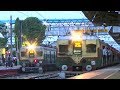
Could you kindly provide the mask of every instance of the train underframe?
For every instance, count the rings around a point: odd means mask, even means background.
[[[114,64],[119,64],[120,63],[119,58],[113,58],[115,59],[111,58],[108,59],[107,57],[106,59],[100,58],[82,58],[81,61],[80,59],[78,63],[74,62],[77,60],[75,60],[70,57],[61,57],[57,58],[57,59],[56,63],[59,68],[61,69],[62,65],[67,65],[68,69],[66,70],[71,71],[90,71],[102,68],[109,66],[116,65]]]
[[[46,63],[42,61],[42,63],[40,59],[38,62],[34,63],[35,62],[31,62],[28,60],[24,60],[20,62],[20,64],[22,67],[21,68],[21,72],[30,73],[42,73],[48,71],[54,71],[58,70],[56,64],[52,63]]]

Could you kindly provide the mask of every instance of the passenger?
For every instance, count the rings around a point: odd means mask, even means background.
[[[107,59],[109,64],[111,63],[111,59],[110,61],[112,53],[112,52],[109,47],[108,49],[107,47]]]
[[[14,65],[17,66],[17,58],[15,57],[14,56],[13,61]]]
[[[9,54],[8,59],[8,65],[11,67],[13,67],[12,60]]]
[[[5,59],[3,53],[2,55],[2,60],[4,66],[5,64]]]
[[[5,63],[6,67],[10,66],[9,65],[8,56]]]
[[[112,53],[112,58],[111,62],[114,62],[114,57],[115,55],[113,50]]]
[[[105,47],[104,45],[103,48],[103,66],[106,65],[107,52],[106,48]]]
[[[15,58],[15,66],[17,66],[17,58]]]

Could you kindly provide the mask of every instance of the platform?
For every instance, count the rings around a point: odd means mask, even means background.
[[[111,67],[103,69],[92,71],[79,75],[78,75],[67,79],[120,79],[120,64],[112,67]]]
[[[4,66],[0,66],[0,77],[10,75],[14,75],[19,73],[19,69],[22,67],[19,65],[18,66],[8,67]]]

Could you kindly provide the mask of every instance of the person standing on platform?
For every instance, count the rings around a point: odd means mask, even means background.
[[[8,65],[11,67],[13,67],[12,63],[12,59],[10,55],[8,57]]]
[[[5,61],[4,54],[2,54],[2,59],[3,65],[5,65]]]
[[[105,46],[103,46],[103,66],[107,65],[106,64],[107,55],[107,51]]]
[[[107,58],[109,65],[111,62],[111,58],[112,52],[109,47],[108,49],[107,47]]]

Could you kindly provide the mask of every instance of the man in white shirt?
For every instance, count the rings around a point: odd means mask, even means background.
[[[107,53],[107,50],[105,46],[103,46],[103,67],[106,63]]]

